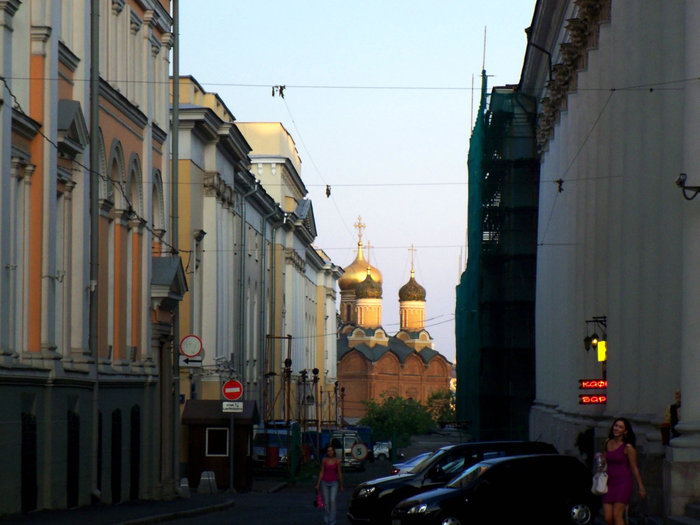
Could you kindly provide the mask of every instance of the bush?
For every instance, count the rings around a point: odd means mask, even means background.
[[[381,404],[374,400],[363,401],[368,410],[366,414],[360,421],[360,425],[371,426],[374,441],[383,441],[390,440],[394,442],[394,447],[405,447],[409,445],[411,436],[417,434],[425,434],[434,428],[434,422],[427,408],[415,400],[398,397],[387,397],[382,395]]]
[[[454,423],[456,420],[455,394],[448,389],[436,391],[430,394],[427,402],[428,408],[432,418],[440,427],[444,427],[445,425]]]

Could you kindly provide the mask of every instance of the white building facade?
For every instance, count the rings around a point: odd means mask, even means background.
[[[700,97],[697,79],[700,69],[700,3],[679,1],[659,2],[653,0],[561,1],[539,0],[535,10],[519,89],[539,99],[538,138],[541,154],[537,270],[536,327],[536,399],[530,415],[530,437],[552,441],[561,452],[582,451],[587,431],[593,430],[593,441],[598,450],[615,416],[627,417],[633,424],[651,511],[656,514],[681,515],[686,503],[700,499],[700,349],[700,301],[698,267],[700,263],[700,200],[688,202],[674,182],[682,172],[687,174],[687,184],[700,186]],[[677,427],[680,435],[664,445],[660,430],[676,391],[682,392],[681,420]],[[607,362],[598,362],[594,351],[585,351],[583,340],[594,331],[607,333]],[[581,391],[580,379],[608,379],[607,390]],[[581,404],[580,396],[588,393],[606,395],[607,404]]]

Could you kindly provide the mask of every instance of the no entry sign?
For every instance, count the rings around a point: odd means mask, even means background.
[[[230,380],[225,382],[222,388],[222,393],[224,398],[228,400],[234,401],[240,399],[243,394],[243,387],[240,381],[236,380]]]

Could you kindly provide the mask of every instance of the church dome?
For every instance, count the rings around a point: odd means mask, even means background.
[[[426,301],[426,292],[424,287],[422,286],[415,280],[413,271],[411,271],[411,276],[408,282],[399,289],[399,301]]]
[[[371,270],[368,269],[365,280],[358,284],[355,289],[355,297],[358,299],[381,299],[382,295],[382,288],[380,284],[374,280],[371,274]]]
[[[376,268],[370,265],[364,258],[362,247],[362,242],[358,242],[358,247],[356,259],[348,266],[344,270],[344,274],[338,281],[338,285],[341,291],[352,290],[359,284],[363,282],[367,276],[368,268],[370,269],[374,282],[381,286],[383,281],[381,272]]]

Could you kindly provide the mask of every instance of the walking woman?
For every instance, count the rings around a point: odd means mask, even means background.
[[[630,423],[626,418],[616,418],[613,423],[609,432],[608,438],[605,442],[605,455],[607,464],[608,484],[608,492],[602,498],[605,522],[609,525],[625,525],[625,511],[631,497],[636,479],[640,497],[645,499],[646,493],[639,471],[637,462],[636,439]]]
[[[317,491],[321,487],[325,513],[324,518],[324,523],[328,525],[336,525],[336,497],[339,489],[341,492],[344,488],[341,464],[335,455],[335,450],[333,446],[329,445],[326,450],[326,457],[323,458],[321,468],[316,486]]]

